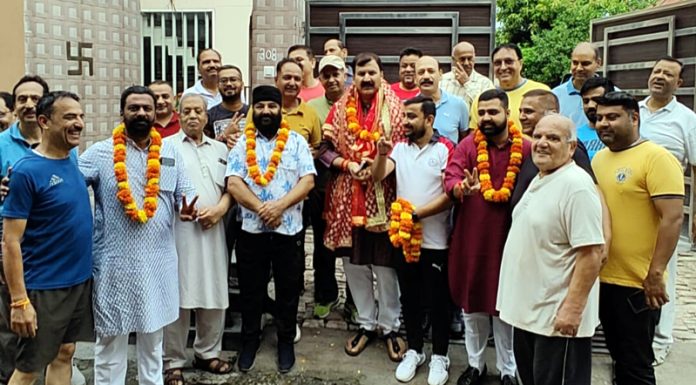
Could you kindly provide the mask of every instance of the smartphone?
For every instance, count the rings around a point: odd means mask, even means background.
[[[637,290],[637,291],[629,295],[627,299],[629,306],[635,314],[641,313],[649,309],[649,307],[646,301],[645,294],[644,290]]]

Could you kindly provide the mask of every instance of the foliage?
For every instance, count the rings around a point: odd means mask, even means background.
[[[497,22],[496,45],[510,42],[518,44],[522,48],[524,59],[524,76],[551,85],[557,85],[570,68],[570,55],[575,45],[579,42],[589,40],[590,26],[591,20],[645,8],[654,5],[658,0],[586,0],[582,1],[570,0],[497,0]]]

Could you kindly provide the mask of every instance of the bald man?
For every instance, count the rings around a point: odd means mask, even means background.
[[[588,42],[581,42],[573,50],[571,56],[571,64],[570,71],[572,76],[569,80],[553,89],[552,92],[558,97],[560,104],[560,114],[566,116],[572,120],[577,128],[589,123],[583,109],[582,99],[580,91],[586,80],[595,76],[602,63],[598,49]]]
[[[324,56],[334,55],[340,57],[345,61],[348,55],[348,50],[345,46],[342,41],[338,39],[333,38],[325,41],[324,46]],[[346,64],[346,71],[345,88],[347,89],[353,82],[353,73],[352,66]]]
[[[482,75],[475,71],[475,48],[470,42],[462,41],[453,47],[452,54],[452,71],[445,73],[442,77],[442,89],[452,95],[460,97],[470,106],[475,98],[483,91],[493,88],[494,86],[490,79]]]

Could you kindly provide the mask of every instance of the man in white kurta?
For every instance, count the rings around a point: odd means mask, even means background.
[[[218,373],[225,373],[232,370],[231,364],[220,359],[225,316],[225,310],[228,306],[227,265],[228,256],[223,219],[231,204],[231,196],[225,192],[225,179],[227,148],[225,144],[207,137],[203,132],[207,119],[206,99],[196,94],[188,94],[181,99],[179,110],[181,130],[163,141],[165,147],[172,146],[180,153],[184,161],[186,174],[192,181],[199,195],[198,204],[199,213],[197,222],[175,221],[176,248],[179,259],[179,319],[165,328],[164,345],[164,358],[165,378],[180,378],[182,369],[187,362],[186,349],[191,313],[195,308],[196,334],[194,345],[194,367]]]
[[[182,215],[189,209],[182,206],[184,196],[193,197],[196,191],[185,173],[183,160],[174,147],[163,145],[160,151],[160,171],[156,213],[145,223],[139,223],[127,216],[116,194],[118,190],[114,169],[114,140],[110,138],[90,146],[80,158],[79,165],[87,183],[93,188],[95,203],[94,226],[94,313],[97,338],[95,346],[95,385],[110,384],[125,385],[128,335],[136,332],[139,383],[145,385],[162,385],[162,349],[163,327],[175,321],[179,314],[179,298],[177,260],[174,238],[174,224],[176,212]],[[126,134],[126,167],[131,194],[138,208],[142,208],[145,194],[147,160],[151,142],[150,134],[154,120],[155,96],[146,87],[134,86],[124,90],[121,107]]]

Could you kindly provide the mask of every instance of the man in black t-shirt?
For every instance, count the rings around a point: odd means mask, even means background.
[[[222,102],[208,110],[209,121],[205,129],[205,134],[210,137],[227,143],[229,148],[233,147],[239,137],[242,133],[245,127],[245,119],[248,109],[248,105],[244,104],[241,97],[244,87],[242,74],[240,69],[233,65],[223,65],[218,72],[219,86],[219,91],[222,98]]]

